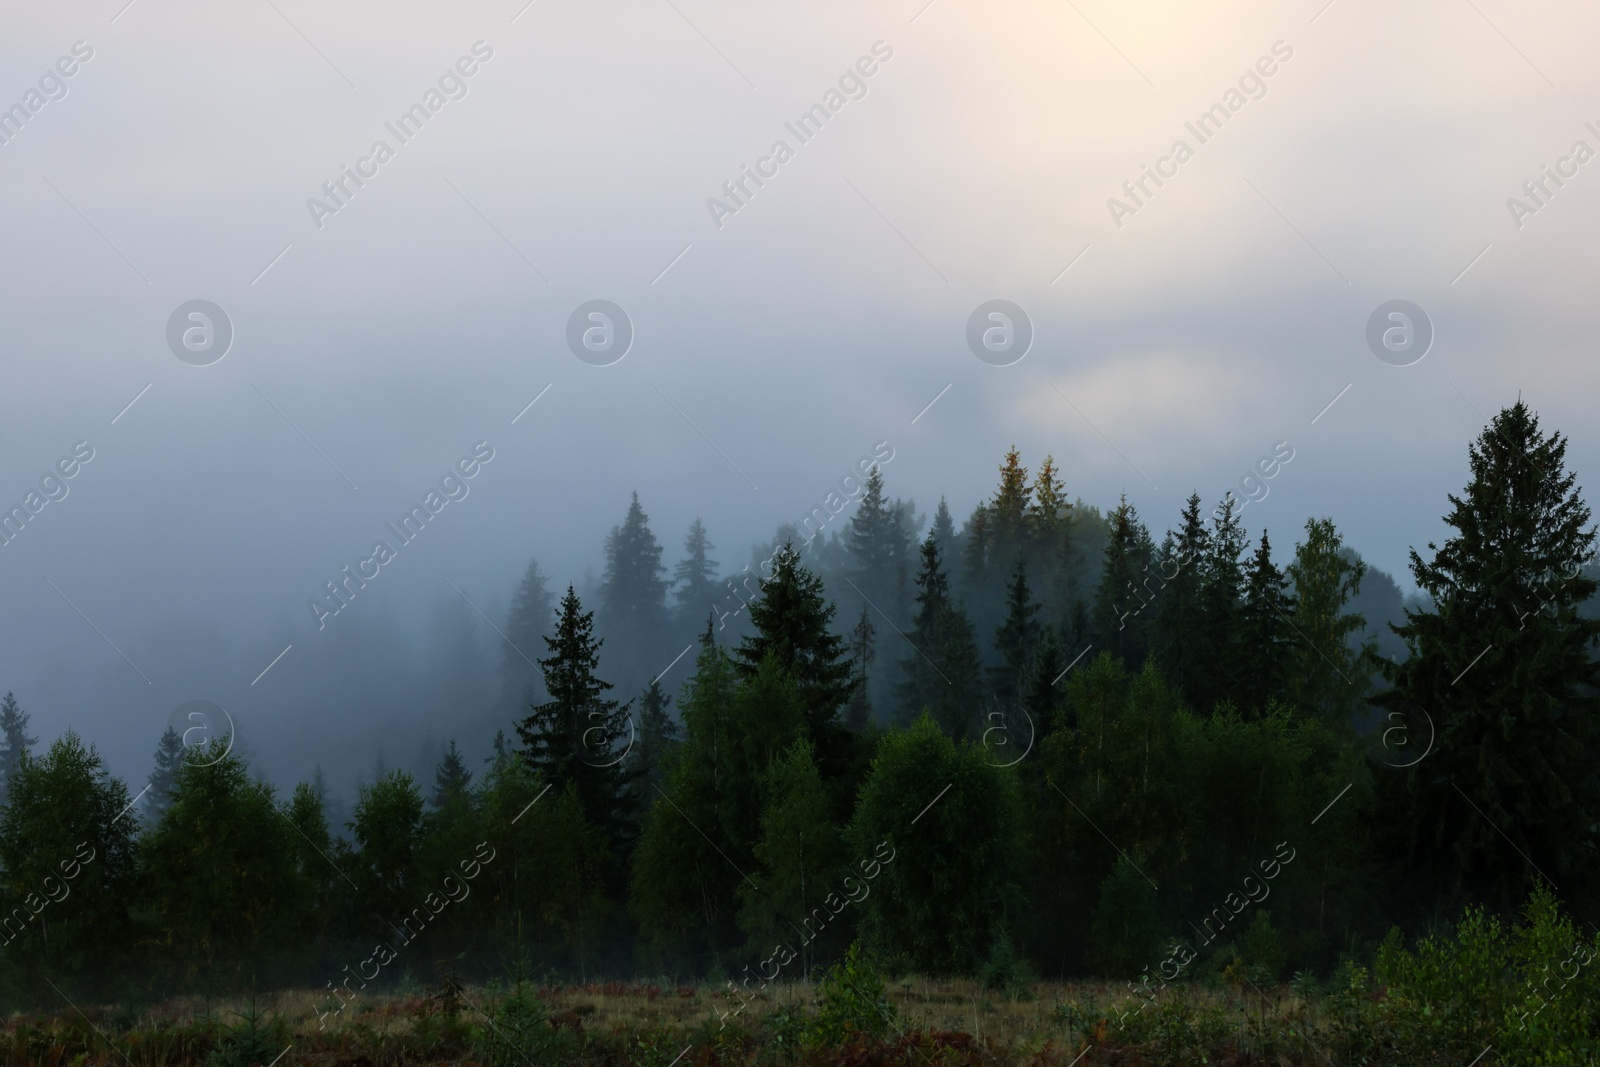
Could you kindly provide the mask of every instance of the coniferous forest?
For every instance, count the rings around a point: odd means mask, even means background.
[[[376,772],[345,805],[318,779],[276,789],[229,747],[167,731],[146,783],[112,778],[89,735],[37,743],[21,693],[0,704],[0,867],[6,905],[0,975],[7,1062],[262,1063],[293,1049],[291,1063],[901,1063],[1453,1063],[1596,1063],[1600,1038],[1600,744],[1594,523],[1559,434],[1520,402],[1497,413],[1471,445],[1468,484],[1432,486],[1449,534],[1410,553],[1410,596],[1346,545],[1335,516],[1308,515],[1292,543],[1271,542],[1238,497],[1190,498],[1177,515],[1142,515],[1128,499],[1090,503],[1073,495],[1069,465],[1008,451],[985,500],[914,504],[873,464],[825,531],[788,526],[742,561],[697,520],[676,550],[653,529],[638,493],[604,541],[604,576],[586,588],[529,564],[503,628],[503,721],[487,761],[462,754],[489,739],[456,737],[430,775]]]

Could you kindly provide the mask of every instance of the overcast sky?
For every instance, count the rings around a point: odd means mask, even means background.
[[[887,486],[930,512],[943,493],[961,518],[993,485],[1000,456],[1014,442],[1030,467],[1052,452],[1072,494],[1106,508],[1124,491],[1159,531],[1192,489],[1214,502],[1280,440],[1295,452],[1245,518],[1286,550],[1309,515],[1331,515],[1361,554],[1408,586],[1406,549],[1441,537],[1445,495],[1466,481],[1466,443],[1518,392],[1573,441],[1568,458],[1586,487],[1600,468],[1594,337],[1600,134],[1592,7],[1493,0],[1169,3],[813,3],[789,8],[668,0],[347,4],[98,0],[10,7],[0,44],[0,108],[14,105],[0,157],[4,383],[0,396],[0,505],[18,504],[81,441],[94,452],[0,551],[0,687],[13,689],[46,739],[74,725],[141,784],[155,739],[178,703],[210,699],[241,715],[266,769],[282,781],[371,756],[387,735],[465,730],[450,674],[499,659],[492,632],[530,555],[563,583],[599,566],[599,543],[636,488],[672,562],[691,519],[702,515],[726,565],[817,501],[875,440],[893,444]],[[375,542],[481,441],[494,456],[343,612],[320,631],[306,601]],[[624,359],[596,367],[568,349],[568,318],[595,298],[621,306],[635,334]],[[1421,361],[1396,367],[1368,349],[1368,317],[1395,298],[1421,307],[1435,336]],[[995,367],[968,348],[968,318],[994,298],[1020,306],[1035,336],[1021,361]],[[197,298],[221,307],[234,334],[221,360],[178,359],[166,337],[174,311]],[[467,634],[431,692],[406,681],[432,635]],[[748,165],[770,175],[737,203],[722,191]],[[787,127],[819,103],[829,117],[805,142]],[[403,141],[388,127],[419,103],[428,119]],[[323,192],[348,166],[369,176],[335,200]],[[1202,141],[1189,127],[1217,103],[1228,117]]]

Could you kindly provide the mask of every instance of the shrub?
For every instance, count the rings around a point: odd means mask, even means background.
[[[817,1013],[809,1028],[809,1043],[814,1046],[835,1047],[843,1043],[855,1032],[881,1038],[898,1027],[895,1010],[887,998],[884,978],[873,961],[862,955],[858,942],[851,945],[844,958],[827,972],[819,986]]]

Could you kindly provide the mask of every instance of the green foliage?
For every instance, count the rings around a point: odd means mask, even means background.
[[[1147,880],[1134,861],[1121,855],[1102,885],[1091,923],[1090,940],[1090,960],[1100,973],[1111,977],[1132,978],[1151,966],[1158,959],[1164,931],[1160,919],[1156,890]]]
[[[801,564],[799,555],[790,543],[773,556],[772,574],[760,582],[760,595],[748,605],[754,633],[744,638],[733,659],[740,678],[754,680],[769,660],[790,677],[799,690],[806,732],[826,765],[839,746],[837,716],[852,691],[851,664],[845,656],[845,640],[831,630],[836,608],[825,600],[822,580]]]
[[[713,606],[717,598],[717,563],[709,557],[709,550],[716,548],[708,539],[703,522],[697,517],[691,525],[684,542],[685,558],[677,563],[673,574],[674,596],[680,625],[696,624],[702,615]]]
[[[308,936],[316,898],[300,863],[302,840],[268,788],[251,782],[242,759],[212,746],[199,746],[179,767],[173,800],[157,824],[140,839],[138,859],[140,890],[134,916],[157,947],[164,982],[188,988],[238,989],[277,983],[286,975],[302,973],[309,954],[317,946]]]
[[[959,605],[952,598],[937,544],[930,535],[921,546],[921,569],[916,579],[919,590],[916,600],[919,607],[908,635],[913,650],[900,661],[903,678],[899,691],[902,720],[908,723],[926,711],[946,733],[959,740],[967,738],[977,720],[979,693],[979,665],[971,626]]]
[[[551,1027],[549,1010],[538,996],[533,986],[519,975],[508,990],[490,1000],[473,1046],[474,1058],[485,1067],[515,1067],[569,1062],[575,1044],[571,1036]]]
[[[1014,1000],[1034,1000],[1031,987],[1037,980],[1037,975],[1025,956],[1019,953],[1009,934],[1003,931],[997,937],[988,957],[984,962],[978,976],[983,989],[1004,995]]]
[[[245,1010],[234,1015],[239,1021],[237,1025],[222,1024],[220,1037],[217,1044],[204,1060],[205,1067],[261,1067],[272,1062],[291,1045],[292,1035],[288,1021],[280,1017],[269,1018],[252,998]]]
[[[1239,943],[1240,960],[1250,981],[1259,986],[1275,986],[1287,963],[1288,953],[1281,933],[1272,923],[1269,910],[1258,910],[1254,915]]]
[[[1159,577],[1149,573],[1155,551],[1148,530],[1140,521],[1136,509],[1124,497],[1108,517],[1108,536],[1103,552],[1102,570],[1094,607],[1094,629],[1097,636],[1096,645],[1129,665],[1142,664],[1149,649],[1149,629],[1154,612],[1145,610],[1159,585]]]
[[[844,958],[827,971],[818,985],[817,1010],[807,1029],[807,1043],[817,1047],[832,1048],[841,1045],[854,1033],[881,1039],[899,1029],[896,1011],[888,999],[884,978],[870,956],[864,953],[857,942],[848,949]]]
[[[1370,644],[1351,648],[1352,638],[1365,630],[1366,620],[1359,614],[1345,612],[1346,605],[1359,591],[1366,564],[1343,553],[1343,540],[1330,518],[1307,520],[1305,541],[1296,544],[1294,560],[1285,571],[1294,588],[1294,607],[1290,620],[1300,639],[1290,659],[1290,692],[1297,706],[1338,728],[1350,729],[1350,719],[1363,705],[1367,681],[1375,662],[1375,650]]]
[[[1381,945],[1371,979],[1364,969],[1349,964],[1335,976],[1328,1006],[1332,1039],[1344,1062],[1466,1063],[1492,1045],[1502,1063],[1542,1065],[1591,1063],[1600,1052],[1600,934],[1579,932],[1543,887],[1531,896],[1521,917],[1510,929],[1478,907],[1468,907],[1455,929],[1426,937],[1407,950],[1397,929]]]
[[[1016,882],[1020,866],[1022,810],[1014,772],[989,764],[983,750],[969,744],[957,745],[925,715],[909,728],[884,734],[847,835],[860,872],[872,889],[860,905],[863,944],[879,958],[932,974],[973,973],[1020,904]]]
[[[0,973],[10,991],[31,1002],[52,996],[45,979],[80,996],[104,996],[129,964],[134,931],[126,908],[134,883],[134,826],[126,787],[107,773],[98,752],[69,730],[39,758],[22,751],[11,778],[8,801],[0,818],[0,944]]]
[[[832,821],[826,792],[815,762],[810,742],[799,738],[767,772],[767,802],[761,817],[761,835],[753,850],[761,866],[759,886],[741,881],[737,887],[740,900],[739,925],[749,934],[753,945],[766,947],[791,938],[797,925],[812,936],[800,944],[801,974],[808,974],[819,933],[825,933],[823,944],[837,943],[841,932],[832,924],[833,913],[844,907],[837,873],[845,860],[840,830]]]
[[[351,825],[356,845],[354,878],[361,901],[380,918],[376,932],[385,932],[393,919],[419,901],[424,892],[417,868],[418,852],[422,841],[424,801],[412,775],[398,769],[361,788]]]
[[[586,820],[606,833],[613,847],[620,849],[632,840],[635,797],[628,787],[624,743],[631,735],[628,706],[605,696],[614,686],[596,675],[602,641],[594,636],[593,613],[585,613],[574,589],[570,585],[559,606],[555,635],[543,638],[551,655],[538,661],[550,699],[538,705],[516,726],[530,766],[559,789],[572,784]],[[649,567],[642,563],[626,572],[630,582],[642,582]]]
[[[1404,836],[1394,841],[1392,854],[1427,891],[1452,903],[1478,899],[1504,911],[1531,889],[1541,871],[1568,891],[1592,898],[1600,880],[1600,780],[1594,773],[1594,752],[1600,748],[1600,663],[1594,657],[1600,622],[1579,612],[1598,587],[1583,567],[1594,559],[1596,530],[1565,461],[1566,439],[1540,431],[1537,418],[1520,402],[1498,414],[1469,450],[1472,480],[1444,518],[1453,530],[1442,546],[1429,544],[1430,560],[1412,551],[1410,569],[1432,605],[1407,612],[1407,623],[1395,629],[1410,650],[1405,662],[1388,670],[1390,688],[1373,699],[1423,739],[1431,722],[1437,733],[1432,752],[1397,783],[1392,799],[1407,813]]]

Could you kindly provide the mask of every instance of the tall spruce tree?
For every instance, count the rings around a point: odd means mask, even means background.
[[[684,541],[685,557],[676,564],[673,577],[674,598],[679,618],[686,623],[697,622],[701,612],[712,606],[719,597],[716,562],[709,557],[709,551],[715,547],[708,539],[703,522],[697,517],[691,525]]]
[[[869,667],[875,656],[875,639],[876,629],[871,620],[868,606],[863,604],[857,623],[851,632],[849,646],[853,688],[844,716],[845,724],[850,729],[858,732],[866,728],[871,718],[871,700],[868,693]]]
[[[548,587],[548,577],[542,572],[537,559],[530,559],[513,598],[505,629],[506,644],[502,651],[501,675],[505,706],[522,707],[538,699],[541,680],[535,663],[542,637],[549,629],[554,613],[554,599]]]
[[[1168,534],[1163,544],[1151,636],[1152,650],[1168,681],[1176,685],[1204,712],[1210,709],[1199,700],[1210,652],[1202,599],[1205,570],[1210,549],[1210,537],[1201,515],[1201,498],[1193,492],[1182,509],[1180,530]]]
[[[1230,492],[1213,512],[1206,553],[1201,563],[1200,604],[1202,624],[1198,642],[1202,655],[1190,693],[1197,709],[1208,713],[1219,700],[1228,700],[1237,704],[1250,671],[1241,665],[1246,660],[1241,648],[1244,575],[1241,558],[1246,546],[1235,499]]]
[[[435,771],[435,785],[431,800],[435,810],[442,809],[453,800],[464,796],[471,787],[472,775],[458,749],[456,741],[452,738]]]
[[[1135,668],[1142,663],[1149,649],[1148,633],[1153,610],[1146,610],[1160,588],[1160,575],[1151,571],[1153,549],[1148,531],[1140,521],[1135,508],[1124,496],[1108,518],[1108,529],[1093,619],[1095,644]]]
[[[956,558],[959,554],[958,536],[956,532],[952,516],[945,498],[942,495],[936,509],[930,532],[939,546],[942,558]]]
[[[1250,560],[1240,612],[1240,631],[1237,649],[1240,681],[1233,700],[1243,710],[1263,715],[1270,701],[1287,699],[1288,671],[1297,639],[1289,625],[1295,606],[1287,590],[1288,580],[1272,560],[1268,532],[1263,529],[1260,541]]]
[[[1536,415],[1520,400],[1498,414],[1468,450],[1472,480],[1444,518],[1453,530],[1442,546],[1428,544],[1429,558],[1410,552],[1412,575],[1432,603],[1407,611],[1406,623],[1394,628],[1410,650],[1405,662],[1385,668],[1390,685],[1373,702],[1407,719],[1403,724],[1420,751],[1430,722],[1437,735],[1431,752],[1408,770],[1401,799],[1410,810],[1404,852],[1413,876],[1455,901],[1475,898],[1503,908],[1519,903],[1541,876],[1555,881],[1564,894],[1580,898],[1595,888],[1600,802],[1595,756],[1600,750],[1600,668],[1594,656],[1600,621],[1579,612],[1598,587],[1584,567],[1595,558],[1596,529],[1565,460],[1567,440],[1557,432],[1542,433]]]
[[[1376,657],[1370,642],[1352,647],[1355,636],[1365,632],[1366,622],[1360,614],[1346,611],[1347,604],[1357,593],[1366,568],[1362,562],[1349,559],[1342,550],[1344,541],[1330,518],[1307,520],[1305,541],[1296,544],[1295,557],[1285,571],[1294,588],[1295,606],[1290,622],[1298,641],[1291,662],[1291,695],[1301,708],[1343,732],[1353,729],[1353,717],[1365,704],[1366,689]]]
[[[613,527],[604,544],[605,567],[599,590],[598,616],[601,629],[622,659],[623,676],[641,673],[653,674],[665,646],[667,614],[665,568],[661,561],[663,551],[650,528],[648,519],[634,491],[623,524]]]
[[[902,722],[911,723],[926,709],[941,728],[958,740],[967,737],[978,713],[979,665],[970,622],[952,598],[936,542],[930,536],[923,541],[921,552],[922,566],[916,580],[919,591],[916,599],[918,606],[909,638],[914,650],[901,660],[902,681],[899,688]]]
[[[154,767],[148,778],[149,791],[146,795],[145,807],[147,814],[152,821],[159,819],[169,804],[176,788],[178,767],[185,755],[183,740],[174,726],[168,726],[159,740],[154,757]]]
[[[537,706],[516,726],[527,762],[558,790],[573,785],[587,822],[606,834],[615,847],[629,842],[633,825],[633,801],[622,765],[625,741],[630,735],[629,706],[604,696],[614,686],[596,675],[602,641],[594,636],[593,613],[584,613],[575,589],[570,585],[559,606],[555,634],[544,638],[551,656],[538,660],[551,699]]]
[[[844,639],[830,630],[836,607],[824,599],[823,581],[803,565],[791,542],[775,554],[771,576],[760,581],[760,594],[748,607],[754,633],[743,638],[733,657],[740,677],[753,678],[769,657],[799,685],[808,731],[825,766],[832,751],[831,734],[840,710],[849,699],[853,685]]]
[[[4,698],[0,698],[0,795],[6,792],[23,759],[37,742],[37,737],[27,735],[30,715],[20,708],[12,692],[8,691]]]
[[[1042,627],[1035,654],[1028,668],[1020,696],[1020,705],[1032,721],[1036,740],[1041,740],[1056,729],[1070,725],[1063,719],[1064,688],[1057,683],[1070,664],[1055,625],[1047,624]]]
[[[995,547],[1002,563],[1009,568],[1015,555],[1023,548],[1028,532],[1030,506],[1033,490],[1028,481],[1028,469],[1021,464],[1019,451],[1013,446],[1006,454],[1000,468],[1000,483],[988,509],[992,520]]]
[[[630,755],[633,765],[632,777],[643,807],[653,803],[657,788],[665,779],[667,761],[681,741],[681,732],[668,711],[672,698],[661,689],[658,680],[653,680],[640,697],[638,737]]]
[[[1001,657],[1001,663],[991,670],[991,690],[1001,709],[1007,713],[1016,708],[1039,642],[1040,628],[1037,617],[1041,607],[1034,601],[1028,585],[1026,562],[1019,557],[1008,587],[1006,620],[996,632],[995,647]]]

